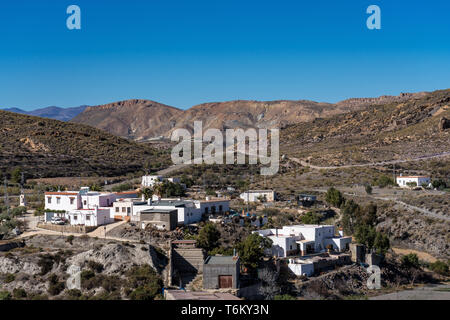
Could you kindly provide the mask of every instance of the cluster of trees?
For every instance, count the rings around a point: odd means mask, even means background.
[[[173,183],[169,181],[165,181],[161,183],[159,183],[154,185],[153,190],[154,193],[162,197],[182,197],[186,195],[184,187],[181,184],[177,183]]]
[[[201,228],[197,237],[196,238],[198,246],[206,250],[210,255],[221,254],[231,255],[234,249],[238,252],[241,264],[243,266],[251,271],[256,269],[260,260],[264,255],[264,250],[271,247],[272,243],[270,239],[262,237],[257,234],[251,234],[241,241],[235,244],[233,248],[223,248],[219,247],[219,240],[221,236],[221,233],[213,223],[208,222]]]
[[[344,197],[340,191],[334,188],[330,188],[326,194],[326,201],[331,204],[341,209],[341,223],[345,234],[354,235],[358,242],[365,245],[369,250],[373,250],[380,254],[385,254],[390,247],[389,238],[380,232],[376,231],[377,213],[377,206],[373,204],[363,207],[352,200],[346,199]]]

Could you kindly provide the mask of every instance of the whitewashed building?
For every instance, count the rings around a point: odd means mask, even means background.
[[[69,221],[71,225],[97,226],[108,224],[113,222],[113,219],[110,218],[110,208],[95,208],[93,209],[85,209],[73,210],[67,213],[66,216]]]
[[[396,183],[401,187],[406,188],[411,186],[409,185],[416,186],[421,186],[425,185],[428,186],[431,182],[431,181],[430,177],[426,176],[403,176],[401,175],[396,177]]]
[[[178,225],[192,224],[201,221],[203,216],[216,213],[219,214],[224,213],[229,211],[229,200],[203,200],[161,199],[158,197],[146,200],[128,199],[124,199],[117,201],[113,204],[113,208],[111,212],[111,217],[117,219],[121,216],[121,219],[128,219],[132,221],[140,221],[140,212],[153,209],[158,210],[177,210],[178,212],[177,221]]]
[[[155,184],[167,181],[174,183],[180,183],[180,178],[164,178],[163,176],[159,175],[145,175],[147,176],[143,176],[142,179],[141,185],[144,187],[153,187]]]
[[[285,226],[281,229],[270,229],[255,231],[253,233],[257,233],[261,236],[270,238],[273,243],[271,248],[266,251],[266,254],[279,257],[286,257],[298,255],[303,256],[310,254],[323,252],[327,252],[327,246],[331,245],[334,251],[338,251],[340,252],[348,250],[352,239],[351,237],[335,236],[335,227],[332,225],[294,225],[292,226]]]
[[[240,198],[244,200],[246,202],[258,202],[262,200],[264,201],[262,202],[272,202],[276,200],[276,193],[272,190],[250,190],[240,194]]]
[[[117,198],[117,194],[113,193],[107,193],[92,191],[87,187],[83,187],[78,191],[69,191],[47,192],[45,194],[45,221],[50,222],[53,217],[60,217],[65,219],[72,225],[77,225],[96,226],[112,222],[113,221],[110,217],[110,212],[114,202]]]

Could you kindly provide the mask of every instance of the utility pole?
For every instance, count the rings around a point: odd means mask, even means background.
[[[7,211],[8,216],[9,214],[9,200],[7,188],[8,184],[7,178],[5,176],[4,181],[4,200]]]

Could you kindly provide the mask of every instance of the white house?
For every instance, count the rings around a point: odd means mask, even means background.
[[[164,181],[168,181],[174,183],[180,183],[180,178],[164,178],[163,176],[159,175],[146,175],[148,176],[143,176],[142,179],[141,185],[144,187],[153,187],[155,184],[160,183]]]
[[[132,221],[140,221],[140,212],[153,209],[158,210],[171,210],[176,209],[178,212],[177,222],[179,225],[196,223],[202,220],[203,215],[218,213],[223,213],[229,211],[229,200],[192,200],[170,199],[161,199],[157,197],[156,198],[147,200],[125,199],[117,201],[113,204],[113,209],[110,217],[118,219],[120,215],[122,218],[127,217]]]
[[[428,186],[431,182],[431,181],[430,177],[426,176],[403,176],[401,175],[396,177],[396,182],[399,186],[404,188],[412,186],[420,186],[424,185]]]
[[[110,208],[95,208],[93,209],[83,209],[75,210],[71,211],[66,214],[67,219],[69,220],[71,225],[97,226],[104,225],[113,222],[113,219],[110,218]]]
[[[73,225],[78,225],[95,226],[113,222],[110,218],[110,211],[117,196],[117,194],[111,193],[106,193],[90,191],[88,187],[84,187],[77,191],[70,191],[48,192],[45,193],[45,210],[48,211],[45,216],[45,221],[49,222],[53,216],[58,216],[67,220]]]
[[[302,256],[314,253],[325,252],[328,245],[331,245],[335,251],[343,251],[348,250],[349,245],[352,241],[352,237],[335,236],[335,227],[332,225],[295,225],[291,226],[285,226],[281,229],[270,229],[255,231],[253,232],[265,237],[267,237],[271,239],[273,243],[271,248],[265,252],[273,256],[284,257],[298,255]]]
[[[240,198],[242,199],[246,202],[256,202],[261,200],[259,199],[263,199],[265,203],[266,202],[272,202],[276,200],[276,193],[272,190],[250,190],[240,194]]]
[[[144,187],[153,187],[155,184],[163,181],[163,176],[155,175],[146,175],[148,176],[143,176],[142,179],[141,185]]]

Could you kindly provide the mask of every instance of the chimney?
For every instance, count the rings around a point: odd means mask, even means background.
[[[143,201],[145,201],[145,196],[146,195],[142,194],[141,199]]]
[[[152,205],[152,200],[150,197],[147,201],[148,206],[149,205]]]

